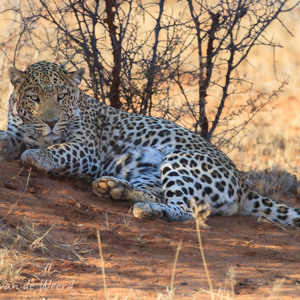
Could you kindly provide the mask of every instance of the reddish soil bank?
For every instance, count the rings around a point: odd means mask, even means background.
[[[0,162],[0,214],[2,230],[0,234],[1,248],[6,249],[12,268],[22,267],[16,279],[0,286],[0,299],[106,299],[96,230],[100,231],[107,289],[112,299],[157,299],[167,299],[177,247],[182,239],[182,246],[179,253],[174,280],[174,299],[210,299],[208,280],[203,265],[194,222],[172,223],[135,219],[129,211],[129,206],[100,199],[93,194],[89,183],[68,179],[62,179],[40,174],[23,167],[17,162]],[[258,223],[255,218],[239,216],[229,217],[216,217],[208,217],[207,223],[211,229],[201,229],[203,247],[214,292],[224,297],[228,296],[235,299],[285,299],[300,298],[300,230],[295,228],[284,228],[266,223]],[[23,228],[29,228],[40,233],[41,240],[21,244]],[[287,201],[299,207],[300,203],[299,199],[290,197]],[[0,273],[5,272],[0,259]],[[39,241],[45,246],[36,247]],[[29,184],[25,192],[27,179]],[[21,239],[17,238],[16,232],[20,235]],[[50,227],[50,232],[43,236]]]

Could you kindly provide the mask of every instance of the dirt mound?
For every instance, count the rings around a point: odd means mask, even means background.
[[[67,179],[62,179],[40,174],[25,168],[17,162],[0,162],[0,216],[1,220],[0,235],[1,242],[0,263],[0,298],[8,299],[106,299],[96,230],[100,230],[107,292],[112,296],[119,295],[118,299],[123,299],[127,296],[131,299],[167,299],[172,296],[169,291],[177,247],[182,240],[175,272],[174,287],[174,299],[209,299],[211,295],[207,277],[204,270],[194,221],[171,223],[135,219],[131,216],[128,205],[102,200],[93,195],[90,183]],[[210,228],[201,230],[202,241],[208,268],[214,291],[220,295],[232,297],[233,290],[235,299],[261,299],[267,297],[285,299],[300,297],[300,230],[295,228],[283,228],[265,223],[258,223],[255,218],[238,216],[232,217],[210,217],[207,222]],[[291,204],[300,206],[296,199],[289,199]]]

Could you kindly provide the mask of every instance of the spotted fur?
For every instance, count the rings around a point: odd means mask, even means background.
[[[69,176],[85,178],[93,181],[93,190],[98,196],[118,201],[133,202],[133,213],[136,217],[154,219],[160,218],[170,221],[181,221],[194,218],[194,206],[203,204],[211,213],[229,216],[237,213],[245,215],[265,216],[279,222],[300,226],[300,211],[260,195],[251,189],[243,179],[233,162],[222,152],[196,134],[169,121],[120,111],[100,103],[80,90],[78,86],[84,74],[84,69],[71,73],[53,63],[42,61],[29,66],[24,73],[12,67],[9,73],[14,89],[10,99],[8,129],[0,132],[0,155],[6,159],[19,159],[41,171],[61,176]]]

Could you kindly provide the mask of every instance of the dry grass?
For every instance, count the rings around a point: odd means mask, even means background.
[[[84,251],[79,246],[85,241],[80,236],[71,244],[65,242],[57,238],[55,238],[51,235],[51,231],[55,226],[55,224],[45,231],[40,230],[35,224],[31,224],[24,220],[21,225],[17,225],[15,228],[8,224],[2,223],[0,229],[0,243],[4,249],[9,249],[12,257],[16,254],[20,254],[24,253],[29,254],[34,254],[38,256],[49,258],[80,260],[85,260],[81,255]]]
[[[290,173],[282,170],[279,166],[275,166],[271,169],[259,170],[254,170],[243,173],[245,179],[254,187],[256,191],[263,195],[268,196],[275,200],[278,200],[288,193],[298,194],[300,184],[297,180],[296,175]]]
[[[101,241],[100,232],[101,231],[97,230],[97,238],[99,251],[99,255],[101,264],[102,276],[104,290],[104,294],[106,299],[108,298],[107,288],[106,279],[105,271],[104,260],[102,252],[102,248]]]
[[[83,240],[80,236],[71,244],[70,244],[52,236],[51,231],[55,226],[55,224],[45,231],[40,230],[35,224],[31,224],[25,220],[15,227],[4,222],[0,223],[0,242],[1,246],[0,255],[0,286],[2,290],[6,289],[11,290],[16,289],[18,285],[17,282],[23,278],[22,275],[24,267],[29,267],[34,263],[40,270],[40,272],[32,274],[32,277],[49,276],[55,272],[52,268],[52,263],[53,259],[63,259],[84,261],[82,254],[87,251],[82,249]]]
[[[299,147],[300,141],[300,113],[294,116],[295,118],[294,124],[290,124],[285,118],[280,118],[279,115],[290,115],[293,110],[297,109],[293,107],[283,106],[278,107],[278,113],[274,110],[269,116],[266,112],[262,114],[247,131],[240,133],[233,142],[234,147],[230,149],[223,149],[238,165],[242,170],[257,169],[264,169],[278,167],[296,175],[299,176],[300,164],[300,151]],[[295,105],[298,101],[294,100],[291,104]]]
[[[175,294],[174,283],[175,279],[176,269],[177,264],[180,251],[182,247],[182,240],[180,240],[179,244],[178,244],[174,260],[172,273],[171,282],[169,290],[169,295],[170,299],[174,299],[173,298]]]
[[[14,261],[11,257],[11,250],[9,249],[1,249],[0,254],[0,285],[5,288],[10,289],[14,289],[14,287],[20,274],[22,273],[23,263],[19,261],[20,262],[14,262]]]
[[[127,213],[127,214],[123,216],[123,220],[126,227],[129,227],[130,226],[131,216],[132,208],[130,208]]]

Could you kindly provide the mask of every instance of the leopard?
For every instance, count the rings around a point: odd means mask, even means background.
[[[0,155],[2,160],[16,160],[39,171],[57,176],[77,178],[91,182],[93,192],[101,199],[127,203],[136,218],[155,220],[176,221],[184,221],[196,219],[200,210],[212,215],[231,216],[236,214],[268,218],[276,222],[300,227],[300,210],[259,194],[243,176],[231,159],[214,145],[196,133],[165,119],[123,111],[109,106],[84,92],[80,85],[85,73],[85,68],[69,71],[58,64],[46,61],[39,61],[27,67],[25,71],[21,71],[14,67],[9,68],[9,77],[14,89],[9,99],[7,131],[0,131]]]

